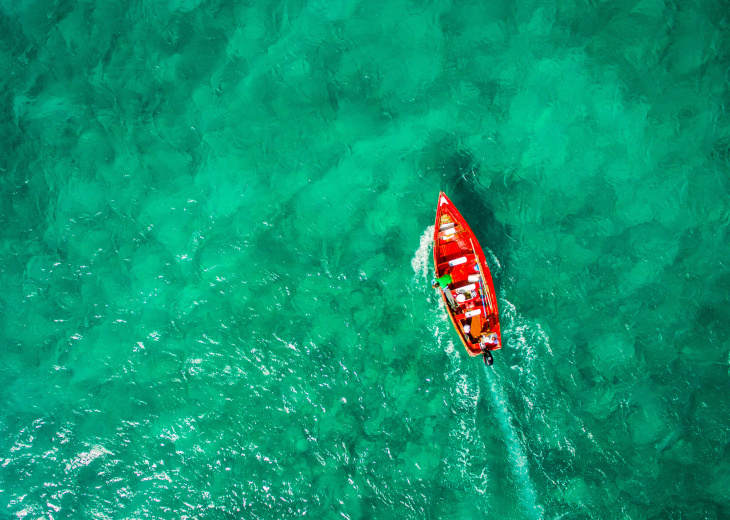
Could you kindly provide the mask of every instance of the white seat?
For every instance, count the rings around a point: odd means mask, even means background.
[[[454,266],[460,265],[465,263],[467,262],[467,258],[465,256],[453,260],[449,262],[449,265],[453,267]]]

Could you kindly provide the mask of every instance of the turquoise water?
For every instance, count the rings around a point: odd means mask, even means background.
[[[194,0],[96,2],[3,0],[0,4],[0,281],[0,518],[53,519],[193,518],[666,519],[730,519],[730,126],[730,10],[720,1],[524,2],[352,1],[233,2]],[[432,272],[429,238],[439,191],[451,196],[485,247],[499,296],[505,347],[488,370],[461,347],[429,282]]]

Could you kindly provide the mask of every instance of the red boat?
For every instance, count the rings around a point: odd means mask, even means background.
[[[472,356],[484,355],[485,364],[492,364],[491,351],[501,348],[502,342],[496,296],[490,271],[487,266],[485,256],[473,232],[463,217],[445,194],[441,192],[439,196],[434,234],[434,256],[436,279],[433,283],[434,287],[439,287],[450,318],[458,334],[468,353]]]

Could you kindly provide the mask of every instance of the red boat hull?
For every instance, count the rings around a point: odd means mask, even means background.
[[[439,196],[434,234],[434,258],[436,279],[450,274],[453,281],[440,291],[451,321],[467,351],[472,356],[478,356],[486,350],[496,350],[501,348],[502,342],[496,295],[491,275],[482,249],[467,222],[446,195],[442,191]],[[492,333],[496,334],[497,342],[479,342]]]

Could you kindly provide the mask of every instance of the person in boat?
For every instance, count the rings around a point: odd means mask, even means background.
[[[432,281],[432,288],[440,288],[447,300],[452,310],[456,311],[458,308],[458,304],[454,300],[453,296],[449,287],[453,280],[451,274],[446,274]]]
[[[499,341],[498,337],[496,333],[487,331],[481,335],[480,340],[480,344],[482,351],[486,351],[491,350],[499,346]]]
[[[448,288],[448,285],[452,283],[453,280],[452,275],[448,273],[438,278],[433,280],[432,285],[433,289],[439,287],[442,289]]]
[[[463,327],[464,335],[468,338],[466,339],[470,339],[470,335],[471,327],[469,324],[464,324]]]

